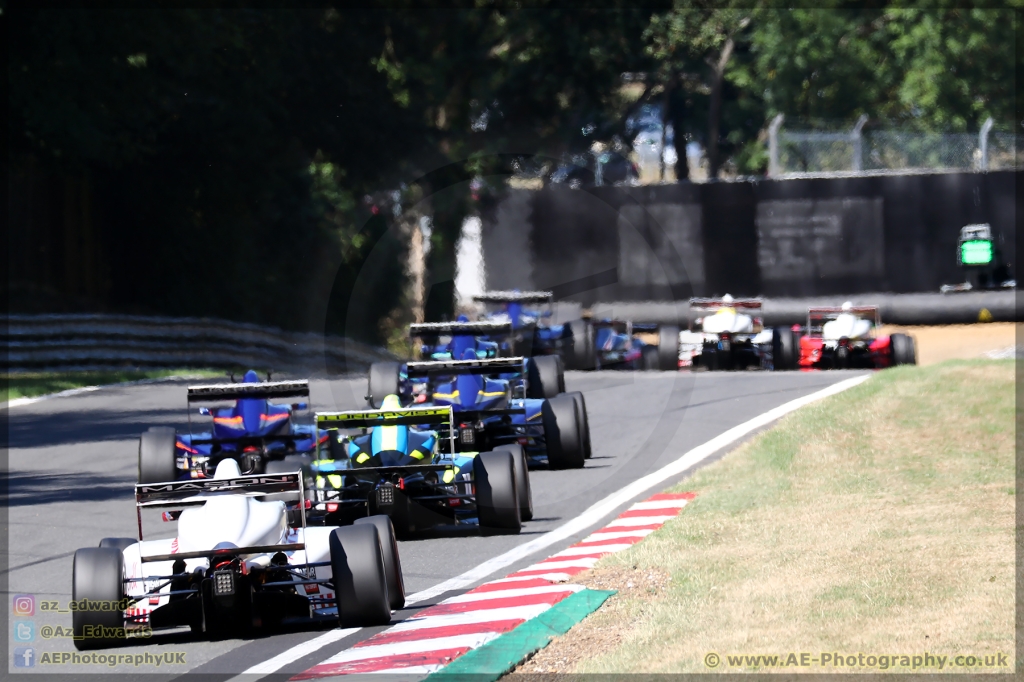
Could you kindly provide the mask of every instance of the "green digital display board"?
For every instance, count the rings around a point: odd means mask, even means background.
[[[991,263],[993,259],[993,245],[991,241],[987,240],[969,240],[961,243],[960,250],[960,260],[963,265],[987,265]]]

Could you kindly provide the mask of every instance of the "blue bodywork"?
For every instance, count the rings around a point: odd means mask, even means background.
[[[503,375],[497,379],[475,374],[459,374],[449,380],[430,386],[430,398],[433,405],[451,406],[461,435],[456,439],[457,445],[478,451],[486,451],[502,445],[520,443],[530,459],[547,457],[542,422],[543,399],[513,398],[514,391],[513,384],[523,381],[522,374]],[[467,444],[461,439],[464,429],[472,429],[475,441]],[[474,359],[473,349],[467,348],[461,359]]]
[[[572,333],[568,325],[546,325],[541,323],[551,312],[528,309],[520,302],[505,303],[503,312],[490,313],[482,317],[484,321],[511,323],[512,335],[487,336],[454,335],[449,343],[421,346],[422,357],[437,360],[462,359],[466,348],[472,348],[479,359],[521,355],[529,358],[537,355],[560,354],[572,347]],[[468,317],[460,314],[458,321],[467,323]]]
[[[368,514],[383,513],[389,515],[398,534],[444,525],[476,522],[477,514],[475,492],[473,486],[473,461],[478,452],[444,453],[438,444],[447,442],[448,435],[421,424],[407,425],[375,426],[339,441],[344,446],[338,459],[322,459],[312,462],[318,503],[311,513],[315,522],[330,525],[344,525]],[[381,410],[402,410],[397,395],[385,396]],[[378,500],[376,491],[382,487],[390,487],[390,502],[382,505]]]
[[[595,325],[595,356],[598,369],[608,366],[624,367],[630,369],[642,369],[642,359],[644,343],[627,332],[615,328],[606,319]]]
[[[292,419],[294,407],[290,404],[276,404],[261,398],[244,398],[235,401],[232,407],[208,409],[200,407],[200,414],[212,417],[212,431],[176,434],[177,464],[180,478],[205,478],[204,467],[212,469],[222,459],[228,457],[245,457],[247,453],[261,453],[266,460],[280,459],[287,455],[312,453],[316,448],[318,433],[314,426],[307,424],[295,424]],[[258,383],[259,379],[255,371],[248,370],[240,383]]]

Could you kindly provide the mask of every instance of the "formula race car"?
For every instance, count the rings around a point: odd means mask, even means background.
[[[459,433],[454,445],[457,451],[491,450],[518,444],[524,448],[528,460],[532,465],[545,464],[552,469],[582,468],[591,451],[585,400],[581,392],[564,393],[548,399],[527,398],[529,379],[526,369],[529,360],[521,357],[473,360],[468,352],[465,360],[456,361],[410,362],[407,370],[410,378],[423,378],[431,404],[452,407]]]
[[[854,306],[849,301],[839,307],[811,308],[808,313],[808,321],[805,335],[800,338],[799,367],[805,369],[883,368],[897,365],[916,364],[916,351],[913,338],[905,334],[897,333],[886,336],[874,336],[880,324],[878,306]]]
[[[709,370],[742,370],[752,367],[779,370],[796,368],[798,357],[796,334],[789,328],[764,329],[761,315],[762,303],[760,299],[736,299],[728,294],[720,298],[694,298],[690,300],[691,321],[689,330],[680,332],[679,367],[702,368]]]
[[[593,338],[593,369],[676,370],[678,366],[679,328],[673,325],[646,324],[606,319],[587,323],[587,336]]]
[[[477,359],[514,356],[515,341],[513,325],[507,320],[469,321],[464,315],[453,322],[419,323],[410,325],[410,336],[419,338],[424,342],[420,347],[420,358],[426,360],[451,360],[467,357],[467,350],[471,350]],[[527,368],[529,376],[529,398],[550,398],[565,392],[564,365],[560,355],[540,355],[528,359]],[[378,407],[380,397],[399,390],[394,387],[394,377],[401,374],[401,367],[396,368],[397,363],[377,363],[378,370],[371,369],[371,396],[377,396],[373,404]],[[374,376],[382,378],[380,383],[373,381]]]
[[[105,538],[99,546],[76,550],[73,568],[73,630],[75,647],[83,649],[123,643],[126,638],[167,628],[189,627],[196,634],[249,637],[256,628],[317,619],[343,627],[380,626],[390,622],[391,610],[404,606],[405,597],[397,546],[387,517],[367,517],[349,527],[306,527],[304,505],[297,505],[297,514],[288,512],[285,501],[261,501],[266,495],[290,495],[299,501],[305,497],[301,473],[242,475],[235,459],[221,459],[212,478],[137,485],[135,491],[140,538]],[[164,519],[178,521],[175,538],[142,540],[142,514],[150,509],[164,509]]]
[[[550,307],[553,300],[553,291],[526,291],[512,290],[508,291],[491,291],[474,297],[474,301],[488,305],[489,309],[485,315],[486,321],[510,323],[512,327],[512,332],[507,342],[509,352],[504,355],[536,358],[540,356],[558,355],[569,369],[593,369],[593,337],[588,334],[588,326],[584,320],[573,320],[566,324],[549,324],[548,319],[553,315]],[[526,308],[525,304],[536,304],[537,308]]]
[[[141,435],[138,459],[138,482],[148,483],[209,477],[226,458],[235,460],[243,474],[289,471],[310,463],[318,436],[313,425],[296,423],[295,412],[309,408],[307,402],[273,403],[274,399],[309,397],[308,381],[259,381],[256,372],[249,370],[240,383],[188,386],[187,391],[189,434],[177,434],[171,427],[153,427]],[[198,403],[208,403],[197,410],[198,414],[212,419],[212,428],[198,432],[193,429],[193,407]]]
[[[329,441],[342,444],[342,454],[315,460],[316,484],[314,514],[322,514],[325,524],[349,523],[372,514],[389,516],[400,537],[439,527],[476,525],[485,533],[520,533],[522,522],[533,517],[530,483],[523,448],[515,442],[486,452],[455,452],[458,429],[454,427],[452,406],[401,407],[397,395],[385,397],[382,410],[319,413],[316,417],[317,426],[330,431]]]

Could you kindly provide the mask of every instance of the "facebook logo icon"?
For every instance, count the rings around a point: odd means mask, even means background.
[[[34,648],[29,647],[14,648],[14,666],[18,668],[29,668],[34,667]]]

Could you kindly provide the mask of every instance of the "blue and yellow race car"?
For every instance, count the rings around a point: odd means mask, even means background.
[[[380,410],[317,413],[316,426],[329,432],[328,443],[336,443],[341,447],[321,447],[312,467],[315,477],[314,500],[309,516],[315,524],[344,525],[365,517],[381,514],[389,516],[399,538],[420,532],[474,525],[486,533],[520,533],[523,521],[531,520],[533,512],[529,478],[523,449],[517,445],[485,451],[456,451],[453,409],[449,406],[403,407],[397,395],[384,396]]]
[[[255,371],[249,370],[239,383],[188,386],[187,390],[189,433],[178,434],[171,427],[152,427],[140,437],[138,460],[138,480],[140,484],[211,477],[221,461],[231,459],[236,461],[242,474],[294,471],[308,464],[321,436],[312,424],[296,424],[295,412],[309,408],[307,402],[272,402],[283,399],[309,398],[308,381],[260,381]],[[197,403],[208,403],[195,410],[199,415],[212,418],[209,430],[193,430],[193,409]]]

